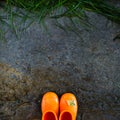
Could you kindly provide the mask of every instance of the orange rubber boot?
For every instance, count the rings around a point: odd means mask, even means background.
[[[48,92],[45,94],[44,95],[42,99],[41,107],[42,111],[42,120],[58,120],[59,105],[59,100],[57,95],[55,94],[57,93],[52,92]]]
[[[63,94],[60,100],[60,115],[59,120],[76,120],[76,119],[78,108],[77,100],[75,96],[71,93],[66,93],[64,94]]]

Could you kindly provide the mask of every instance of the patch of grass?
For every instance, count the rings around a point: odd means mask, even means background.
[[[25,9],[25,10],[39,15],[39,20],[43,19],[48,15],[52,14],[53,11],[62,7],[66,8],[65,9],[63,13],[58,13],[58,15],[54,16],[51,15],[51,17],[58,18],[66,16],[69,17],[78,17],[80,19],[84,19],[85,16],[84,11],[90,11],[95,12],[101,14],[105,16],[113,21],[120,23],[120,8],[117,8],[107,3],[106,0],[28,0],[7,0],[7,4],[8,6],[12,5]]]
[[[0,23],[3,24],[8,24],[13,30],[16,34],[16,26],[14,23],[14,17],[18,17],[22,20],[20,21],[19,22],[19,26],[30,18],[31,18],[31,22],[26,26],[29,27],[32,23],[33,21],[37,20],[40,23],[45,21],[43,20],[47,17],[57,19],[64,17],[66,17],[70,19],[72,22],[73,18],[77,18],[81,24],[82,24],[89,27],[89,23],[85,12],[87,11],[94,12],[98,14],[100,14],[117,23],[120,24],[120,8],[114,6],[109,3],[109,0],[6,0],[5,3],[2,4],[1,2],[0,7],[1,8],[6,12],[6,15],[1,15],[0,18]],[[6,22],[6,18],[8,22]]]

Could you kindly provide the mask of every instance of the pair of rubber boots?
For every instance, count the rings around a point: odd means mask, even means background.
[[[60,100],[60,101],[59,103],[59,99],[57,95],[55,94],[57,93],[52,92],[48,92],[45,94],[44,95],[42,99],[41,105],[42,113],[42,120],[59,120],[57,119],[62,120],[76,120],[77,113],[78,107],[77,100],[75,96],[73,96],[75,95],[71,93],[67,93],[63,94]],[[60,110],[60,115],[58,119],[59,112],[59,108]]]

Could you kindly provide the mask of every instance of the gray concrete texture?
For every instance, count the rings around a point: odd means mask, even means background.
[[[48,32],[43,32],[41,27],[35,22],[27,29],[21,33],[21,39],[17,40],[14,33],[10,29],[6,34],[6,41],[0,41],[0,120],[37,120],[41,119],[41,112],[40,105],[43,94],[49,91],[53,91],[57,93],[59,97],[66,92],[71,92],[75,94],[77,98],[79,107],[78,115],[76,120],[120,120],[120,39],[112,40],[117,34],[120,30],[120,26],[108,20],[101,15],[97,15],[93,13],[87,13],[89,17],[89,21],[95,26],[92,30],[88,30],[78,25],[79,29],[79,33],[76,34],[70,31],[66,32],[53,24],[56,22],[53,20],[45,20],[48,27],[49,35]],[[64,23],[65,19],[61,19],[62,23]],[[73,26],[74,32],[76,30]]]

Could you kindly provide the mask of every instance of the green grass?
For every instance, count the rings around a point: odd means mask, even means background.
[[[30,26],[33,23],[31,22],[37,21],[40,23],[44,22],[45,18],[49,18],[58,20],[59,19],[63,17],[65,17],[69,18],[72,23],[74,24],[74,20],[76,17],[83,26],[88,26],[88,28],[90,24],[87,19],[86,11],[94,12],[98,14],[100,14],[104,16],[110,20],[119,24],[120,24],[120,8],[116,7],[108,2],[110,1],[108,0],[6,0],[5,3],[2,4],[1,2],[0,7],[1,8],[6,12],[6,15],[4,15],[0,14],[0,24],[4,25],[5,24],[6,24],[13,29],[12,30],[17,34],[17,28],[23,24],[30,18],[31,20],[27,26],[26,27],[26,28]],[[21,20],[17,23],[17,27],[14,22],[16,17],[19,17],[20,19]],[[59,25],[59,27],[60,27],[62,28],[63,27]],[[3,30],[1,29],[0,29],[1,32]],[[15,7],[17,7],[16,9],[15,11]]]

